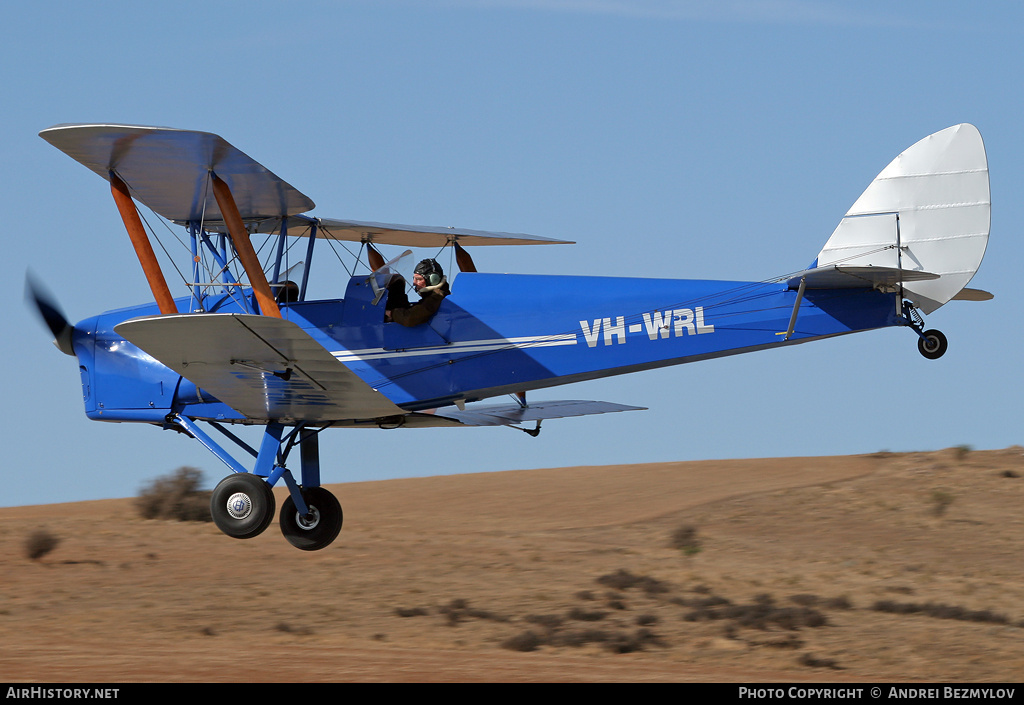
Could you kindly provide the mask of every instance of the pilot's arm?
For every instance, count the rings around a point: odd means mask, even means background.
[[[438,310],[444,298],[442,293],[435,291],[425,296],[418,302],[407,308],[395,308],[390,311],[390,320],[406,327],[417,326],[430,320]]]

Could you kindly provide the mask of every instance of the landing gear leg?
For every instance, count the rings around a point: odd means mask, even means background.
[[[909,301],[904,301],[903,306],[905,318],[919,336],[918,345],[919,352],[928,359],[937,359],[943,356],[949,346],[946,337],[940,330],[924,330],[924,320],[915,307]]]
[[[282,506],[279,521],[282,534],[294,547],[308,551],[320,550],[333,542],[340,532],[343,522],[343,512],[339,502],[332,493],[320,486],[320,475],[318,434],[314,432],[299,437],[301,465],[302,487],[298,486],[289,476],[285,477],[291,493]]]
[[[211,513],[218,528],[227,535],[237,538],[251,538],[263,532],[272,521],[277,506],[271,488],[280,480],[284,479],[290,494],[283,504],[280,519],[282,533],[293,546],[309,551],[325,548],[338,537],[343,521],[342,509],[337,499],[320,485],[318,433],[323,429],[308,429],[300,425],[288,431],[282,423],[268,423],[258,450],[250,446],[220,424],[210,422],[213,427],[256,459],[251,472],[233,457],[191,419],[180,414],[168,416],[166,427],[183,430],[204,445],[227,465],[234,473],[221,481],[214,490],[211,500]],[[300,449],[301,463],[301,485],[297,482],[286,465],[289,454],[297,443]]]

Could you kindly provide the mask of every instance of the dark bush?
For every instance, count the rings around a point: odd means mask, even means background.
[[[604,619],[608,613],[597,610],[590,611],[579,608],[573,608],[568,615],[569,619],[580,621],[599,621]]]
[[[845,596],[841,596],[827,599],[824,603],[825,607],[833,609],[845,609],[843,610],[853,609],[853,605],[849,598]]]
[[[584,629],[582,630],[570,630],[557,632],[551,636],[550,642],[553,646],[578,648],[584,646],[589,643],[606,643],[611,637],[608,632],[598,629]]]
[[[987,609],[981,610],[972,610],[959,606],[954,606],[937,603],[902,603],[889,600],[885,600],[874,603],[872,610],[894,614],[922,614],[933,618],[996,624],[1010,624],[1008,616]]]
[[[810,654],[804,653],[797,661],[802,665],[814,668],[828,668],[836,670],[843,670],[834,659],[820,658],[814,656]]]
[[[45,529],[37,529],[30,534],[27,539],[25,545],[26,556],[32,560],[37,560],[50,552],[56,548],[60,541],[58,538]]]
[[[686,555],[694,555],[702,550],[702,546],[701,542],[697,537],[697,528],[691,525],[682,525],[673,532],[671,539],[671,546],[681,551]]]
[[[639,579],[638,577],[622,569],[620,569],[614,573],[603,575],[596,579],[598,583],[607,587],[619,590],[624,590],[632,587],[636,585]]]
[[[693,622],[706,621],[729,620],[736,626],[764,630],[773,627],[789,630],[797,630],[803,628],[817,628],[827,624],[827,619],[823,613],[811,607],[778,607],[770,595],[762,594],[755,597],[754,602],[750,604],[735,604],[723,598],[710,597],[690,601],[688,606],[694,608],[684,616],[684,620]],[[804,597],[800,601],[807,601]]]
[[[504,648],[515,651],[526,652],[531,652],[537,650],[544,642],[538,635],[531,631],[527,631],[509,638],[500,645]]]
[[[212,521],[209,506],[211,491],[204,491],[199,489],[202,483],[202,472],[194,467],[181,467],[169,476],[159,477],[141,491],[136,501],[136,506],[141,516],[146,519],[169,519],[181,521]]]
[[[648,594],[656,594],[668,592],[670,588],[665,583],[649,576],[638,576],[620,568],[616,573],[603,575],[597,579],[597,583],[613,589],[622,591],[631,588],[638,587]]]
[[[450,601],[449,605],[440,607],[438,611],[447,618],[447,621],[450,626],[455,626],[469,618],[489,620],[499,622],[506,622],[510,620],[506,617],[487,610],[470,607],[468,601],[459,597]]]
[[[525,618],[525,621],[545,628],[549,630],[553,630],[558,628],[564,623],[564,619],[560,616],[551,614],[546,614],[542,615],[530,615]]]

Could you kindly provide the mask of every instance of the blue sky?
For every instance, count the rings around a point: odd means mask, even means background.
[[[402,0],[313,2],[40,2],[0,8],[6,39],[0,46],[0,141],[8,219],[3,274],[13,296],[3,314],[4,462],[0,506],[133,496],[146,481],[186,464],[202,468],[211,487],[227,469],[192,440],[146,426],[94,423],[83,416],[77,366],[51,346],[48,334],[21,299],[29,267],[51,288],[72,321],[151,298],[104,181],[36,137],[40,129],[62,122],[120,122],[214,131],[313,198],[317,216],[521,232],[576,241],[572,246],[477,249],[476,262],[482,271],[762,280],[802,268],[811,261],[854,199],[896,154],[931,132],[962,122],[975,123],[987,141],[994,211],[989,250],[972,285],[996,293],[989,303],[953,302],[927,318],[951,340],[948,354],[936,362],[921,358],[910,330],[887,330],[548,390],[533,397],[598,399],[649,407],[650,411],[547,422],[538,439],[507,429],[330,432],[321,439],[324,482],[510,469],[737,457],[802,456],[932,449],[964,444],[980,449],[1022,444],[1019,302],[1024,142],[1021,135],[1024,8],[1020,3],[746,1],[742,2]],[[344,286],[336,271],[314,271],[326,289]]]

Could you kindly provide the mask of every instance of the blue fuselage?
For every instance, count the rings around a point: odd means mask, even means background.
[[[297,323],[369,385],[406,410],[415,411],[465,401],[790,344],[847,333],[902,324],[896,295],[865,289],[807,290],[791,336],[784,338],[798,294],[784,284],[690,280],[667,280],[468,273],[460,274],[432,321],[410,329],[384,320],[386,296],[374,303],[374,292],[365,277],[352,277],[343,299],[293,303],[282,307],[283,316]],[[160,422],[171,412],[198,418],[233,421],[244,418],[117,335],[113,325],[132,318],[157,314],[154,304],[105,313],[78,323],[73,344],[80,363],[87,416],[98,420]],[[245,312],[243,301],[227,296],[206,302],[207,312]],[[188,298],[177,301],[179,310],[188,310]]]

